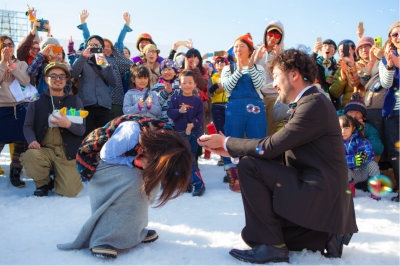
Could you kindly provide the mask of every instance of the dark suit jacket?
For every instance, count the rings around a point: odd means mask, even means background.
[[[319,231],[344,234],[357,232],[357,228],[353,202],[348,181],[348,171],[341,130],[335,108],[325,95],[319,93],[315,86],[306,91],[297,103],[297,107],[285,127],[273,135],[262,139],[251,139],[247,140],[235,138],[228,138],[227,147],[229,154],[233,157],[251,156],[270,160],[280,154],[285,153],[286,162],[287,166],[297,169],[297,176],[278,176],[274,190],[274,211],[279,215],[301,226]],[[264,154],[260,155],[255,150],[261,145],[264,149]]]

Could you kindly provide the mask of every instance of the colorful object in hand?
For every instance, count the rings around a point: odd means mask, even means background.
[[[66,115],[67,111],[67,109],[68,108],[64,107],[60,110],[60,114],[62,114]]]
[[[109,65],[109,64],[104,55],[102,54],[96,54],[98,53],[95,54],[96,62],[97,64],[103,68],[108,67]]]
[[[212,123],[211,123],[207,125],[207,129],[210,135],[213,134],[217,134],[217,131],[215,125]]]
[[[29,92],[26,96],[26,99],[31,102],[32,102],[36,101],[40,99],[40,97],[39,93],[35,93],[31,94]]]
[[[391,181],[390,178],[384,175],[377,175],[379,176],[374,176],[369,179],[368,184],[369,191],[374,195],[379,197],[384,196],[392,192],[393,190],[392,188],[393,186]]]
[[[89,112],[85,110],[77,110],[74,108],[70,108],[69,110],[65,107],[59,110],[61,111],[58,113],[66,115],[71,116],[83,117],[84,118],[88,116]]]
[[[258,146],[256,149],[257,154],[262,155],[264,154],[264,150],[262,146]]]
[[[85,110],[80,110],[79,112],[79,116],[84,118],[88,116],[89,112]]]
[[[362,68],[358,69],[357,73],[359,77],[363,77],[366,76],[366,69],[365,68]]]

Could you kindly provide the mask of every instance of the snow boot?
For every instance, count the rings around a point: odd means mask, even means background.
[[[193,186],[190,182],[187,186],[187,190],[186,191],[187,193],[191,193],[193,190]]]
[[[224,166],[224,162],[222,157],[221,157],[217,164],[219,166]]]
[[[10,168],[10,172],[9,177],[12,185],[16,187],[21,188],[25,187],[25,182],[21,181],[20,179],[21,169],[15,168]]]
[[[4,171],[1,167],[0,165],[0,175],[4,174]]]
[[[117,258],[117,250],[113,246],[104,244],[106,245],[102,245],[96,246],[91,249],[92,255],[101,258]]]
[[[224,177],[223,178],[223,182],[225,183],[229,183],[229,177],[227,173],[226,173]]]
[[[201,176],[200,172],[196,171],[198,172],[193,173],[191,177],[191,182],[194,187],[194,192],[193,190],[192,196],[201,196],[204,194],[205,190],[205,186]]]
[[[158,239],[158,235],[156,231],[154,230],[148,230],[148,232],[146,236],[142,242],[143,243],[150,243],[156,241]]]
[[[350,184],[351,193],[352,197],[355,197],[355,191],[354,180],[352,180]]]
[[[392,164],[394,176],[396,179],[397,186],[399,189],[399,194],[395,197],[392,198],[392,201],[396,202],[400,202],[400,156],[395,156],[397,157],[393,157],[391,161],[392,161]]]
[[[41,187],[36,189],[34,192],[34,196],[40,197],[47,196],[48,196],[48,192],[52,190],[54,187],[54,182],[52,178],[51,181],[47,184]]]
[[[209,150],[205,149],[204,155],[203,159],[207,159],[207,160],[211,158],[211,152]]]
[[[352,234],[344,234],[346,235],[340,234],[333,234],[326,243],[325,247],[326,253],[322,254],[326,257],[329,258],[341,258],[343,250],[343,245],[348,245],[352,237]]]
[[[236,167],[232,168],[230,168],[226,170],[226,172],[228,176],[230,181],[229,184],[229,188],[234,192],[240,193],[241,191],[238,176],[238,171]]]

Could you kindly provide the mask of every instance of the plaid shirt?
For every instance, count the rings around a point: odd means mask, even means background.
[[[347,140],[343,140],[345,149],[347,164],[348,164],[348,168],[354,170],[359,168],[359,166],[356,166],[355,161],[355,157],[357,153],[361,152],[365,152],[368,154],[368,158],[366,162],[364,163],[368,163],[370,162],[375,158],[374,153],[372,145],[367,139],[362,140],[359,136],[358,131],[354,131],[356,132]]]

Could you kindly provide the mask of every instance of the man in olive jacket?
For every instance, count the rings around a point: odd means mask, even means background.
[[[341,257],[343,244],[348,244],[353,233],[358,231],[356,223],[353,202],[348,181],[348,172],[341,130],[334,106],[313,84],[317,71],[315,63],[309,56],[298,50],[291,49],[282,53],[271,62],[270,69],[274,79],[274,88],[278,91],[281,102],[289,104],[291,114],[287,125],[275,134],[266,138],[248,140],[215,135],[201,137],[198,143],[218,154],[240,159],[238,166],[238,172],[245,212],[246,224],[242,232],[242,239],[253,249],[244,251],[233,249],[229,254],[240,260],[253,263],[289,262],[288,251],[300,251],[305,248],[310,250],[325,252],[326,257]],[[273,158],[284,152],[286,165],[282,165],[271,160]]]

